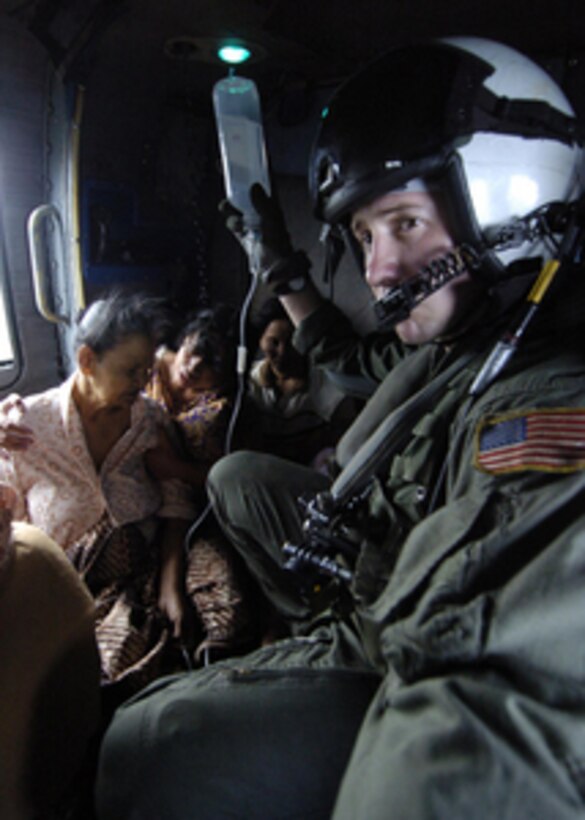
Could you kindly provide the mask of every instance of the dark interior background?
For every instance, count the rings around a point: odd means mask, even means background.
[[[164,290],[183,310],[217,297],[239,302],[248,284],[243,256],[217,216],[217,205],[223,194],[215,130],[211,112],[211,86],[228,71],[213,55],[219,40],[237,37],[251,44],[258,57],[237,71],[256,80],[261,94],[270,162],[295,241],[309,250],[316,268],[320,266],[319,229],[312,219],[304,182],[309,149],[323,102],[341,80],[397,42],[444,35],[476,35],[494,38],[519,48],[549,69],[568,93],[578,111],[585,111],[585,4],[579,0],[220,0],[0,0],[0,10],[25,26],[51,55],[51,60],[72,89],[84,88],[81,140],[81,200],[83,263],[89,296],[123,277],[129,283],[146,281],[155,289]],[[369,326],[367,295],[357,279],[350,288],[338,285],[332,296],[343,306],[345,300],[357,326]]]

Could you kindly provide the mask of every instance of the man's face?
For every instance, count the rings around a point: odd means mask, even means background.
[[[454,245],[434,197],[427,192],[393,192],[380,197],[353,213],[351,228],[361,247],[364,255],[366,279],[376,299],[383,297],[387,292],[416,275],[424,265],[448,252]],[[479,301],[481,289],[465,272],[447,284],[416,306],[409,317],[396,325],[395,331],[404,344],[419,345],[451,333],[473,305]]]
[[[292,345],[292,338],[294,327],[290,319],[275,319],[268,324],[261,337],[259,344],[260,349],[274,371],[281,375],[287,375],[298,372],[300,355]]]

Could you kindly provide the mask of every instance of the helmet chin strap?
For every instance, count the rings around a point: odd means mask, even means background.
[[[440,257],[434,259],[422,268],[417,275],[393,288],[373,305],[379,331],[387,332],[406,319],[421,302],[452,280],[466,272],[477,270],[481,267],[483,258],[488,251],[508,249],[546,237],[552,239],[553,234],[565,231],[573,211],[573,204],[550,203],[524,217],[516,219],[485,232],[485,241],[480,245],[461,244]]]
[[[449,282],[465,272],[478,268],[481,263],[481,257],[470,245],[460,245],[442,256],[434,259],[422,268],[417,275],[393,288],[373,305],[379,331],[384,332],[391,330],[394,326],[407,318],[418,304]]]

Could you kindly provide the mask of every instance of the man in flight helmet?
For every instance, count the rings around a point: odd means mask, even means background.
[[[375,297],[382,331],[360,341],[338,309],[321,299],[309,278],[307,258],[293,248],[275,206],[260,190],[252,194],[263,221],[260,241],[243,237],[256,271],[273,286],[297,323],[296,344],[319,364],[344,373],[373,375],[381,384],[339,445],[335,480],[263,454],[235,453],[218,462],[210,474],[209,489],[216,515],[293,635],[249,655],[169,680],[122,707],[105,737],[98,783],[99,820],[138,815],[159,800],[165,817],[332,817],[336,819],[577,818],[584,811],[585,709],[582,651],[583,503],[585,499],[585,362],[582,339],[584,281],[582,272],[581,129],[565,96],[544,71],[512,49],[483,39],[454,38],[394,49],[340,87],[323,118],[311,160],[310,184],[316,215],[330,227],[328,243],[337,257],[341,241],[354,252]]]

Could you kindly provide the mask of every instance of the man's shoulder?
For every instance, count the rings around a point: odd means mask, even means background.
[[[585,405],[585,360],[581,348],[581,341],[579,345],[565,344],[555,344],[542,340],[519,350],[508,366],[488,390],[485,397],[489,400],[505,400],[509,397],[518,397],[526,393],[536,403],[550,404],[551,399],[564,397]]]

